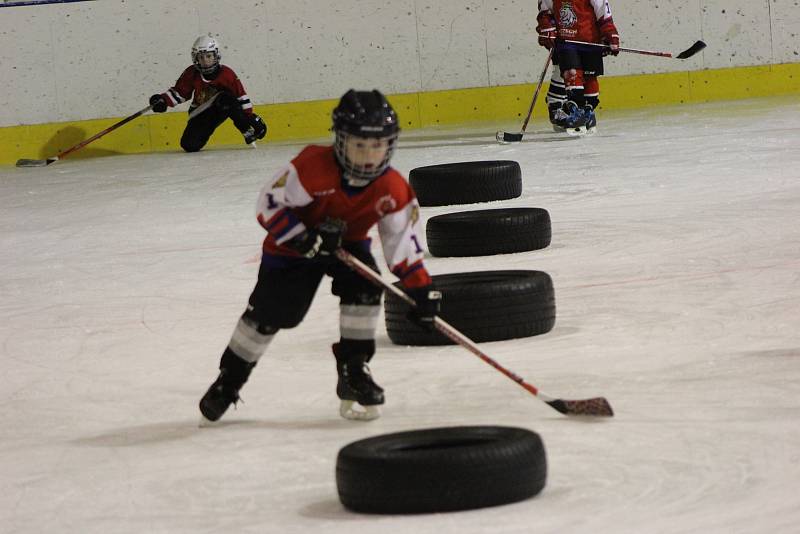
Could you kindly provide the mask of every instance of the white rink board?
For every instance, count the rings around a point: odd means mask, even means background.
[[[236,2],[200,0],[184,5],[146,0],[105,0],[96,2],[0,8],[0,63],[10,75],[0,95],[0,126],[125,116],[152,94],[167,89],[190,62],[189,49],[197,35],[212,32],[223,43],[223,60],[237,71],[255,104],[338,98],[348,87],[377,87],[389,94],[525,83],[535,80],[546,55],[534,36],[536,4],[535,0],[400,0],[389,3],[379,0],[323,2],[317,0]],[[677,53],[702,38],[710,44],[706,52],[687,63],[624,53],[609,62],[608,75],[619,75],[797,62],[800,17],[794,0],[772,0],[768,6],[742,0],[661,0],[657,3],[616,0],[611,6],[625,46]]]

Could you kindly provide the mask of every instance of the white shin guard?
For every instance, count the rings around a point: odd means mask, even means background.
[[[240,318],[234,331],[228,346],[237,356],[251,363],[255,363],[262,356],[274,337],[274,334],[262,334],[251,324]]]

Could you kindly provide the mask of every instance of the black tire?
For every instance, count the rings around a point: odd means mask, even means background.
[[[462,333],[476,342],[496,341],[537,335],[549,332],[555,324],[555,296],[551,277],[547,273],[540,271],[508,270],[446,274],[433,276],[433,282],[442,295],[441,317]],[[425,346],[454,344],[438,331],[428,332],[405,318],[410,306],[388,292],[385,301],[385,322],[388,335],[393,344]]]
[[[469,426],[463,427],[437,428],[381,435],[350,443],[339,451],[336,468],[336,480],[340,500],[345,507],[357,512],[387,514],[443,512],[478,508],[521,501],[539,493],[546,484],[547,466],[544,444],[538,434],[522,428],[491,426]]]
[[[521,168],[516,161],[484,161],[453,163],[421,167],[412,169],[409,175],[410,184],[415,191],[421,206],[438,206],[458,204],[466,204],[510,199],[520,197],[522,190]]]
[[[436,216],[427,220],[426,233],[428,250],[433,256],[448,257],[479,256],[520,252],[541,249],[550,245],[552,234],[550,216],[546,209],[539,208],[506,208],[453,213]]]

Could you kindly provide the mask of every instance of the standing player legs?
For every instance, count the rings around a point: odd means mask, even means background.
[[[340,339],[332,348],[336,360],[338,379],[336,392],[341,401],[340,414],[347,419],[368,420],[376,418],[380,415],[376,406],[384,403],[384,390],[374,382],[368,364],[375,352],[375,333],[379,316],[382,291],[342,264],[335,264],[330,271],[333,278],[333,294],[340,297]],[[347,249],[377,271],[377,266],[374,259],[366,247],[348,245]],[[357,402],[364,410],[357,410],[352,407]]]
[[[548,106],[549,119],[552,125],[554,130],[559,132],[565,130],[556,122],[556,116],[566,100],[566,89],[563,77],[561,76],[561,72],[556,53],[553,54],[553,66],[550,83],[546,97],[546,101]]]
[[[248,307],[239,320],[230,341],[221,358],[219,375],[200,401],[200,411],[206,419],[213,422],[219,419],[230,406],[239,400],[239,391],[249,377],[250,373],[265,351],[280,328],[295,328],[306,315],[324,273],[324,267],[312,262],[302,262],[287,268],[271,268],[262,263],[256,286],[251,294]]]

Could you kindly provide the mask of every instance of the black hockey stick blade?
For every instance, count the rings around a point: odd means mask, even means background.
[[[43,167],[51,164],[59,160],[57,157],[53,157],[42,160],[28,159],[19,159],[16,163],[16,167]]]
[[[697,40],[691,47],[677,55],[677,59],[686,59],[691,57],[703,50],[707,45],[701,40]]]
[[[567,415],[601,416],[606,417],[610,417],[614,415],[613,409],[607,400],[603,397],[581,400],[569,400],[557,399],[550,401],[546,401],[546,403],[561,413]]]
[[[496,134],[496,138],[498,142],[502,143],[506,143],[521,142],[523,138],[523,133],[513,133],[498,131]]]

